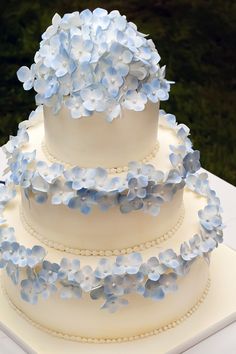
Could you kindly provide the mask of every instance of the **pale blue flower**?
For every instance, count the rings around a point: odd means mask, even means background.
[[[198,170],[199,170],[201,166],[200,163],[199,158],[200,160],[200,153],[197,149],[196,151],[188,153],[184,158],[183,161],[183,165],[187,173],[194,173]]]
[[[70,199],[68,203],[68,207],[72,209],[78,209],[84,214],[89,214],[91,210],[91,209],[95,202],[94,203],[95,196],[95,192],[87,190],[88,189],[82,189],[78,191],[77,192],[77,196]]]
[[[154,103],[156,103],[163,97],[163,93],[161,89],[160,82],[160,80],[156,78],[150,82],[143,85],[143,90],[147,96],[150,101]]]
[[[113,272],[113,273],[117,275],[126,274],[134,274],[138,273],[139,270],[142,263],[142,257],[140,253],[132,253],[128,255],[121,255],[116,257],[116,261],[114,265]]]
[[[198,214],[200,221],[200,223],[205,230],[211,231],[220,226],[221,226],[222,222],[222,219],[219,213],[219,210],[217,206],[213,205],[207,205],[204,209],[199,211]]]
[[[76,196],[76,193],[73,191],[69,191],[69,187],[68,189],[67,186],[65,186],[66,190],[58,190],[52,194],[51,203],[54,205],[59,205],[61,204],[68,205],[71,199]]]
[[[33,193],[34,191],[34,197],[35,201],[39,204],[43,204],[47,201],[48,197],[47,193],[41,192],[36,192],[36,194],[34,190]]]
[[[53,61],[59,53],[60,49],[60,45],[61,45],[60,41],[60,37],[58,35],[54,35],[56,36],[51,37],[47,45],[46,42],[44,45],[40,47],[39,52],[40,56],[43,58],[43,62],[45,66],[49,68],[52,67],[52,63]]]
[[[166,202],[171,201],[173,197],[174,193],[174,185],[171,183],[162,184],[164,183],[160,184],[158,184],[151,187],[150,193],[157,198],[159,198]]]
[[[133,91],[131,91],[131,90],[127,92],[124,98],[124,100],[122,104],[125,108],[130,109],[128,110],[140,111],[144,110],[146,102],[147,102],[147,98],[145,94],[141,92]]]
[[[175,274],[177,274],[179,276],[185,276],[189,271],[194,260],[193,259],[189,261],[184,260],[180,254],[178,257],[179,264],[178,267],[174,269]]]
[[[159,283],[163,289],[165,293],[173,292],[177,290],[177,286],[176,282],[177,276],[175,273],[170,273],[162,275],[160,279],[159,278]]]
[[[129,65],[133,59],[133,55],[131,51],[126,47],[116,42],[113,42],[110,48],[110,55],[112,63],[114,67],[121,76],[124,77],[128,74],[129,70]]]
[[[73,94],[75,95],[71,95],[66,101],[66,105],[69,109],[71,113],[71,117],[75,119],[86,116],[88,116],[91,114],[84,108],[83,103],[83,101],[79,95],[77,94]]]
[[[78,274],[80,270],[80,261],[77,259],[70,260],[66,258],[62,258],[61,262],[60,263],[60,267],[58,273],[58,278],[63,280],[65,279],[71,282],[75,281],[75,278]]]
[[[208,231],[209,237],[210,237],[216,241],[216,248],[218,244],[218,243],[222,243],[223,241],[223,233],[222,229],[218,228],[211,231]]]
[[[109,122],[113,121],[113,119],[117,118],[121,113],[121,107],[120,103],[113,99],[109,99],[107,100],[106,117],[107,121]]]
[[[25,170],[22,174],[20,178],[19,184],[25,189],[31,186],[31,180],[33,176],[33,172],[29,170]]]
[[[178,127],[177,135],[179,139],[181,139],[182,141],[186,141],[185,140],[188,136],[190,133],[190,129],[184,124],[179,124]]]
[[[182,178],[180,174],[177,170],[173,169],[169,171],[166,181],[166,184],[178,184],[182,182]]]
[[[110,260],[106,258],[102,258],[101,260],[100,258],[97,268],[95,270],[94,274],[97,278],[102,279],[103,279],[108,276],[112,274],[113,269],[113,265],[111,261],[112,260]]]
[[[89,266],[84,266],[78,274],[76,274],[75,279],[78,284],[79,282],[79,284],[83,291],[88,292],[97,287],[99,283],[98,279],[96,278],[92,268]]]
[[[75,59],[79,61],[80,63],[85,62],[89,62],[91,58],[91,53],[93,49],[93,41],[89,39],[85,39],[81,36],[77,35],[73,35],[71,39],[71,52],[74,58]]]
[[[28,257],[27,250],[24,246],[20,245],[17,250],[16,249],[10,258],[13,264],[19,266],[21,268],[25,268],[28,263]]]
[[[82,290],[80,286],[77,283],[73,282],[64,282],[63,280],[62,285],[62,287],[60,293],[60,297],[63,299],[69,299],[73,298],[80,299],[82,296]]]
[[[80,90],[87,87],[92,85],[94,82],[94,71],[93,67],[90,63],[84,62],[82,63],[80,63],[80,64],[77,68],[72,74],[70,80],[72,81],[73,91],[74,92],[78,94]]]
[[[180,154],[171,153],[169,156],[170,161],[173,167],[178,171],[181,176],[185,176],[186,175],[186,171],[184,166],[183,163],[183,156]]]
[[[19,281],[19,267],[15,265],[10,261],[9,260],[6,264],[6,270],[7,274],[15,285],[17,285]]]
[[[176,253],[171,249],[168,249],[160,253],[159,254],[159,259],[161,263],[170,268],[172,268],[174,269],[178,267],[179,263]]]
[[[201,236],[203,242],[203,246],[206,251],[207,252],[211,251],[217,246],[217,242],[216,241],[212,236],[210,232],[203,232],[202,231]]]
[[[106,309],[111,313],[112,313],[116,312],[119,308],[123,306],[127,306],[128,305],[128,301],[125,299],[114,296],[111,296],[107,298],[105,302],[101,307],[101,309]]]
[[[47,181],[37,172],[35,172],[31,180],[32,187],[33,191],[37,192],[46,193],[49,191],[49,185]]]
[[[23,83],[23,86],[24,90],[29,90],[33,87],[35,74],[32,70],[25,66],[22,66],[17,72],[17,76],[19,81]]]
[[[139,210],[143,208],[143,200],[139,198],[136,198],[130,201],[125,195],[122,195],[118,197],[118,202],[120,206],[120,211],[125,214],[130,212],[134,210]]]
[[[58,93],[59,87],[59,81],[54,77],[48,77],[46,81],[45,79],[45,84],[44,97],[47,98],[45,99],[50,98]],[[38,92],[37,89],[36,91]],[[36,90],[36,87],[35,88]]]
[[[108,14],[107,10],[99,8],[96,8],[93,12],[93,24],[99,28],[99,26],[102,30],[106,30],[108,27],[110,23],[110,17],[106,15]]]
[[[15,241],[15,231],[13,227],[3,227],[5,228],[0,228],[0,245],[3,242],[8,242],[10,243]]]
[[[180,254],[183,259],[183,260],[187,261],[191,261],[193,259],[197,256],[193,251],[192,253],[192,250],[188,244],[189,243],[185,242],[181,244],[180,249]]]
[[[105,72],[105,74],[102,80],[102,84],[107,88],[108,92],[111,96],[115,98],[119,93],[119,90],[123,83],[123,79],[121,75],[119,74],[115,68],[111,67],[109,67]]]
[[[52,25],[48,27],[46,31],[44,32],[42,36],[43,40],[45,40],[49,39],[54,35],[57,33],[58,28],[61,21],[61,16],[56,13],[53,17],[52,21]]]
[[[90,292],[90,298],[93,300],[99,300],[97,299],[103,298],[105,297],[104,290],[104,286],[102,285],[103,286],[98,286]]]
[[[143,285],[144,276],[141,271],[136,274],[126,274],[124,277],[124,285],[123,283],[124,289],[124,294],[136,293],[142,295],[144,294],[145,290],[144,283]]]
[[[6,205],[9,201],[15,197],[16,193],[16,191],[14,187],[10,185],[5,185],[1,183],[0,186],[0,205]]]
[[[148,259],[146,263],[145,263],[141,266],[141,270],[144,274],[148,276],[148,280],[149,279],[153,281],[158,281],[158,280],[163,273],[167,270],[167,267],[164,265],[159,263],[158,258],[156,257],[152,257]]]
[[[46,255],[46,252],[44,248],[38,245],[34,245],[32,249],[27,249],[27,264],[30,268],[34,268],[37,265],[43,262],[44,259]]]
[[[133,200],[137,197],[142,199],[145,198],[146,194],[146,188],[148,184],[148,178],[145,176],[139,175],[141,176],[134,177],[129,179],[128,184],[128,188],[129,188],[127,196],[128,200],[132,201]]]
[[[85,88],[81,90],[80,95],[83,101],[83,105],[86,110],[91,111],[96,111],[101,112],[105,110],[106,106],[106,101],[105,97],[104,92],[101,86],[97,85],[92,85],[91,87]]]
[[[207,173],[202,173],[200,174],[188,174],[186,178],[186,185],[192,190],[197,192],[198,194],[206,196],[209,192],[209,182]]]
[[[42,286],[43,280],[37,279],[31,280],[33,279],[25,279],[21,281],[21,298],[25,301],[30,303],[31,304],[37,304],[38,300],[38,297],[42,290]]]
[[[165,295],[163,288],[159,285],[159,282],[153,281],[149,279],[148,279],[145,285],[145,289],[144,296],[146,298],[150,298],[157,301],[163,299]]]
[[[217,196],[215,191],[208,189],[207,192],[208,200],[208,204],[212,205],[217,206],[220,211],[221,209],[220,199]]]
[[[58,278],[58,274],[60,267],[58,264],[49,262],[49,261],[44,260],[42,264],[42,268],[40,272],[39,273],[39,277],[49,284],[55,283]]]
[[[107,296],[122,296],[124,293],[124,277],[123,277],[119,275],[109,275],[111,276],[107,276],[104,280],[104,294]]]
[[[147,195],[143,201],[143,210],[148,213],[152,215],[152,216],[156,216],[158,215],[160,211],[161,205],[163,203],[163,199],[159,197],[151,196],[153,195]]]
[[[95,195],[95,201],[98,205],[98,206],[102,211],[106,211],[114,205],[118,204],[117,203],[117,193],[115,192],[109,192],[111,193],[103,192],[97,192]]]
[[[62,176],[64,168],[63,165],[62,165],[58,163],[54,163],[50,166],[48,166],[46,162],[42,161],[38,161],[37,164],[37,170],[39,174],[46,182],[50,184],[54,183],[57,178],[61,176]]]
[[[59,84],[58,91],[58,95],[62,97],[63,96],[69,96],[73,91],[73,82],[71,76],[68,74],[67,74],[63,76],[57,79],[57,80]],[[68,99],[66,99],[65,102],[68,106]],[[74,73],[73,74],[74,76]]]
[[[192,251],[194,255],[199,256],[204,256],[202,255],[208,251],[206,246],[199,235],[197,234],[195,234],[189,241],[190,246]]]
[[[44,300],[46,300],[53,294],[57,291],[57,288],[55,284],[50,282],[44,281],[43,282],[41,277],[40,281],[42,281],[42,290],[40,294]]]
[[[175,130],[177,128],[177,124],[175,115],[167,113],[164,110],[160,109],[159,114],[160,123],[162,124],[162,125]]]
[[[17,252],[20,246],[19,243],[15,242],[4,241],[3,243],[2,241],[1,248],[2,258],[7,261],[11,261],[13,256],[14,256],[14,253]]]
[[[51,67],[55,70],[55,74],[57,77],[61,77],[67,74],[67,73],[71,74],[76,69],[76,65],[74,61],[71,59],[66,50],[61,47],[60,49],[60,53],[53,59],[51,63]]]

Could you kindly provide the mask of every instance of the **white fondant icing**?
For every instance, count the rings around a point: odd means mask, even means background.
[[[129,161],[136,160],[141,160],[147,156],[153,149],[156,144],[159,108],[158,104],[148,103],[143,111],[139,112],[123,109],[122,116],[109,123],[104,119],[104,113],[95,113],[90,117],[84,117],[77,119],[72,118],[68,109],[64,106],[58,114],[54,115],[48,107],[44,107],[45,143],[50,154],[59,160],[75,165],[80,165],[84,167],[92,167],[99,166],[109,168],[123,166],[127,165]]]

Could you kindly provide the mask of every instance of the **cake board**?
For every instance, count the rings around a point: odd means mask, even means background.
[[[0,296],[0,327],[5,333],[28,353],[47,354],[81,353],[82,354],[129,354],[133,353],[138,354],[173,354],[180,353],[187,349],[236,320],[236,278],[236,252],[226,246],[222,245],[212,254],[210,270],[211,285],[207,296],[196,312],[191,315],[188,319],[177,326],[158,335],[130,342],[117,343],[111,344],[88,344],[64,340],[50,335],[40,330],[33,326],[18,314],[10,305],[1,287]]]

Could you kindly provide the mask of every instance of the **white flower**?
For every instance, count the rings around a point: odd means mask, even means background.
[[[147,102],[147,98],[145,94],[140,92],[139,93],[136,91],[128,91],[125,96],[124,101],[122,104],[124,107],[130,110],[140,111],[144,110],[146,102]]]

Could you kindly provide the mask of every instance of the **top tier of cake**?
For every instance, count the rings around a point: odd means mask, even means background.
[[[140,161],[152,154],[156,144],[159,102],[169,98],[170,82],[165,79],[165,67],[161,68],[159,64],[160,58],[153,41],[138,31],[136,25],[130,22],[117,11],[108,12],[98,8],[92,12],[88,10],[66,14],[62,18],[57,14],[52,18],[52,23],[42,36],[39,49],[34,56],[35,63],[29,68],[24,66],[19,69],[17,75],[25,90],[33,88],[36,92],[36,105],[44,105],[45,127],[45,149],[52,159],[68,165],[78,165],[82,167],[88,167],[121,168],[127,165],[129,161]]]

